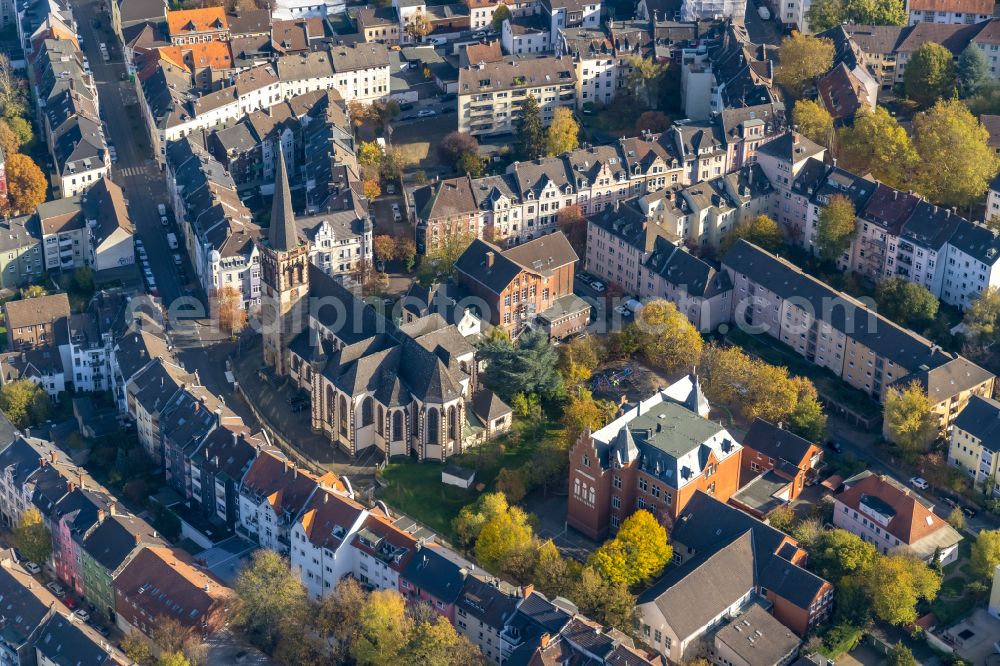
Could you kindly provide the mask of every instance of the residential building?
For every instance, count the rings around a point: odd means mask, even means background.
[[[377,42],[391,44],[397,44],[400,40],[400,26],[390,8],[375,8],[364,6],[353,11],[353,17],[357,30],[364,38],[364,42]]]
[[[921,368],[899,380],[892,387],[901,391],[915,382],[928,397],[932,415],[938,420],[938,433],[946,437],[956,419],[963,411],[974,396],[989,398],[993,395],[996,384],[996,378],[992,373],[960,356],[933,367]],[[883,424],[883,436],[888,434],[888,424]]]
[[[896,553],[912,554],[926,562],[936,560],[946,566],[958,558],[958,545],[962,538],[961,534],[933,512],[932,508],[924,505],[911,489],[889,477],[866,471],[844,482],[844,489],[834,497],[834,526],[853,533],[873,544],[881,554]]]
[[[844,24],[820,34],[831,39],[836,43],[849,40],[864,54],[863,58],[879,85],[881,93],[891,91],[896,81],[896,48],[901,40],[908,32],[907,28],[899,26],[879,26]]]
[[[292,571],[296,573],[312,598],[319,598],[332,592],[339,580],[354,571],[353,552],[349,545],[354,536],[361,528],[368,513],[363,506],[342,495],[320,487],[313,493],[289,531],[291,541],[290,564]]]
[[[990,289],[1000,287],[1000,236],[996,231],[981,224],[960,219],[947,242],[944,257],[944,275],[939,297],[944,303],[966,309],[978,295]]]
[[[380,510],[369,511],[350,543],[354,553],[354,568],[352,574],[362,585],[377,590],[400,591],[400,577],[406,570],[412,557],[418,552],[421,546],[411,535],[395,526],[389,516]]]
[[[456,605],[463,591],[465,578],[474,566],[470,563],[466,564],[455,552],[434,544],[425,544],[417,550],[400,576],[399,591],[409,602],[425,602],[440,616],[454,624],[456,616]]]
[[[575,616],[555,635],[543,635],[536,646],[532,644],[522,648],[512,655],[510,661],[516,663],[524,663],[521,659],[528,658],[528,664],[571,663],[578,659],[597,665],[608,666],[619,664],[651,665],[660,662],[654,655],[648,655],[638,649],[633,641],[617,630],[607,628],[582,616]]]
[[[188,373],[173,360],[157,358],[151,365],[138,371],[127,383],[124,390],[128,414],[136,424],[139,443],[152,460],[162,462],[164,453],[161,435],[161,420],[180,392],[188,386],[195,386],[198,378]]]
[[[515,339],[527,328],[539,327],[551,338],[560,339],[581,331],[589,324],[591,306],[573,294],[574,272],[577,255],[562,232],[556,232],[505,250],[480,240],[474,240],[455,264],[457,280],[472,296],[482,299],[483,315],[491,325],[502,328]]]
[[[9,218],[0,224],[0,287],[7,289],[14,290],[41,279],[44,275],[43,258],[40,230],[36,216],[22,216]]]
[[[638,597],[640,639],[673,663],[678,663],[698,652],[704,642],[733,616],[748,610],[760,599],[769,606],[775,620],[799,636],[804,636],[832,611],[833,585],[803,568],[807,554],[792,537],[703,492],[696,492],[683,511],[671,534],[676,567]]]
[[[746,6],[735,0],[682,0],[680,11],[682,21],[716,20],[724,18],[742,22],[744,17]]]
[[[461,593],[455,603],[455,630],[478,647],[485,658],[492,664],[501,664],[501,636],[507,621],[514,613],[521,598],[514,587],[497,578],[469,574],[465,578]]]
[[[65,343],[64,337],[70,312],[69,300],[65,293],[57,293],[28,299],[14,300],[4,303],[4,318],[7,329],[7,341],[9,349],[24,350],[46,347],[54,347]]]
[[[987,0],[909,0],[907,4],[910,25],[926,23],[968,25],[986,21],[993,17],[993,5]]]
[[[8,353],[0,355],[0,384],[4,384],[22,379],[27,379],[41,386],[51,398],[56,399],[66,388],[66,378],[61,355],[57,349],[47,347],[25,351]]]
[[[115,648],[91,627],[70,616],[54,611],[40,628],[40,632],[34,646],[35,651],[34,660],[40,666],[58,666],[64,663],[68,655],[81,664],[97,664],[101,666],[115,666],[128,664],[130,660]]]
[[[948,459],[949,464],[967,473],[975,485],[980,485],[993,496],[1000,496],[1000,484],[997,477],[1000,470],[998,463],[1000,459],[1000,403],[987,396],[973,396],[966,407],[958,414],[951,429]]]
[[[265,441],[261,435],[252,435],[249,428],[241,424],[231,423],[213,430],[189,456],[191,471],[191,492],[192,508],[200,509],[202,514],[211,523],[233,528],[239,520],[239,510],[240,484]]]
[[[530,95],[538,102],[543,126],[547,127],[551,123],[554,109],[561,106],[571,109],[576,108],[576,77],[574,64],[568,59],[561,59],[554,56],[545,56],[537,58],[474,64],[459,71],[457,102],[458,106],[458,130],[477,136],[505,133],[513,131],[525,99]]]
[[[571,449],[570,458],[567,524],[593,539],[602,539],[636,510],[645,509],[669,528],[682,514],[687,504],[699,489],[726,502],[739,488],[741,446],[724,427],[708,419],[709,407],[696,377],[685,377],[634,406],[627,406],[623,415],[592,433],[584,433]]]
[[[88,240],[89,255],[86,260],[86,264],[96,272],[135,264],[135,250],[133,242],[134,229],[126,205],[126,201],[121,187],[106,175],[87,191],[82,198],[81,202],[89,233]]]
[[[543,647],[553,636],[557,636],[570,622],[579,610],[567,600],[557,597],[550,601],[542,594],[533,590],[532,584],[519,589],[523,597],[519,602],[516,611],[508,620],[501,635],[501,663],[529,663],[536,650]]]
[[[233,602],[233,592],[206,570],[198,566],[190,556],[180,549],[164,547],[144,547],[127,563],[114,580],[115,610],[118,628],[126,634],[139,631],[149,637],[162,619],[171,618],[180,624],[189,635],[203,639],[221,629],[228,622],[227,609]]]
[[[553,50],[553,39],[558,38],[550,31],[550,25],[545,16],[534,14],[522,17],[512,17],[504,21],[501,31],[501,44],[506,54],[520,56],[527,54],[542,54]]]
[[[88,243],[89,234],[80,196],[75,196],[44,202],[39,205],[35,213],[38,219],[42,237],[45,269],[49,271],[54,270],[72,271],[86,265],[91,253]]]
[[[226,42],[230,37],[228,18],[222,6],[196,9],[172,10],[166,12],[166,19],[168,35],[171,43],[175,45],[181,45],[215,41]]]
[[[781,424],[774,424],[759,418],[752,423],[743,440],[741,488],[729,501],[762,520],[774,509],[792,502],[800,495],[806,486],[816,483],[824,452],[821,447],[783,428]]]
[[[12,528],[18,524],[23,513],[31,504],[30,494],[26,496],[25,490],[29,478],[49,462],[48,458],[51,452],[51,445],[45,441],[21,437],[4,416],[0,423],[1,441],[4,447],[0,451],[0,462],[2,473],[0,477],[0,512],[5,526]]]
[[[912,26],[901,34],[899,42],[895,46],[896,63],[895,70],[895,83],[900,84],[904,82],[905,67],[914,52],[927,42],[936,43],[948,49],[956,58],[972,43],[972,39],[984,28],[984,23],[973,24],[959,23],[934,23],[921,21]]]

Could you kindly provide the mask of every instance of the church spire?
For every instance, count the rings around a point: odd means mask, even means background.
[[[292,206],[290,188],[283,151],[279,141],[278,148],[278,163],[275,175],[275,185],[268,241],[272,250],[281,252],[292,250],[298,246],[298,240],[294,214]]]

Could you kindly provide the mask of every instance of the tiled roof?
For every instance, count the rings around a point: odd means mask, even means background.
[[[802,469],[808,467],[810,462],[808,456],[813,450],[815,445],[807,440],[787,430],[773,424],[763,419],[758,418],[751,425],[742,442],[744,446],[777,460],[785,460]]]
[[[902,543],[911,545],[937,530],[949,528],[948,524],[920,502],[910,491],[886,480],[886,478],[875,474],[871,474],[855,483],[836,496],[837,500],[854,510],[861,510],[862,503],[868,498],[875,498],[890,508],[892,514],[888,523],[884,529],[899,539]]]
[[[13,329],[42,324],[52,324],[70,315],[70,308],[68,298],[65,292],[43,296],[6,302],[4,306],[6,314],[6,324],[8,331]]]
[[[937,13],[944,12],[949,14],[956,13],[969,13],[978,15],[993,16],[994,0],[908,0],[908,12],[925,12],[929,11]]]
[[[208,7],[206,8],[168,11],[166,17],[169,34],[175,36],[191,33],[228,30],[228,18],[223,7]]]
[[[363,506],[339,494],[319,488],[309,500],[298,519],[308,540],[316,547],[332,551],[336,551],[361,517],[366,512]]]
[[[280,517],[284,513],[293,518],[298,515],[314,491],[321,483],[339,492],[346,492],[346,487],[331,473],[318,477],[269,451],[264,450],[256,457],[245,475],[241,488],[242,493],[266,499]]]
[[[573,84],[576,79],[573,62],[568,59],[558,59],[552,56],[538,58],[518,60],[514,62],[503,61],[486,63],[481,66],[475,65],[459,70],[458,93],[462,95],[485,91],[537,87],[564,84]]]

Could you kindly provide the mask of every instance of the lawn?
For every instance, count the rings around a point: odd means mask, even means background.
[[[464,467],[475,469],[477,473],[474,486],[466,490],[441,483],[441,465],[427,462],[421,463],[410,460],[390,462],[379,475],[384,487],[379,491],[379,495],[386,503],[429,527],[449,540],[454,540],[452,522],[462,507],[475,501],[480,494],[475,488],[481,484],[485,492],[492,490],[501,468],[514,469],[528,462],[542,438],[562,437],[562,427],[551,422],[527,423],[515,418],[516,435],[507,435],[462,455],[452,457],[448,461]]]

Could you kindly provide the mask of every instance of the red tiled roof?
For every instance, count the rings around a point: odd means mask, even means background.
[[[947,523],[933,513],[912,495],[909,490],[904,490],[874,474],[859,481],[835,498],[854,510],[858,510],[863,497],[874,497],[889,505],[895,513],[885,529],[902,542],[910,545],[939,529],[946,527]]]

